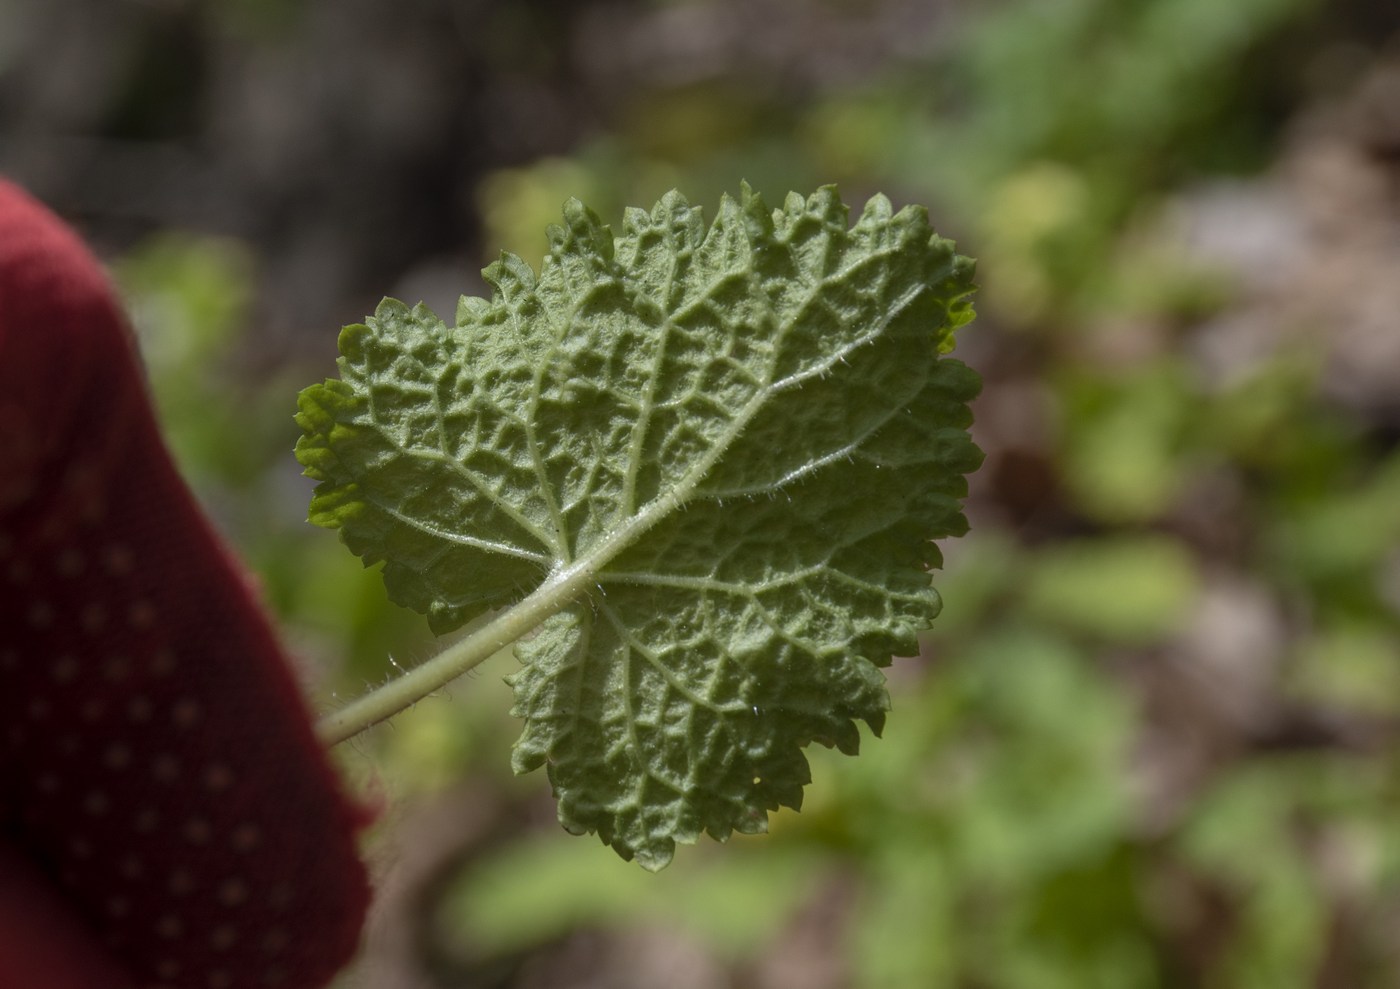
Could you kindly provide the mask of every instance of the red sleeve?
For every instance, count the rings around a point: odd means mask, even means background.
[[[101,271],[75,235],[16,187],[0,182],[0,873],[22,860],[31,874],[22,882],[0,881],[0,971],[28,989],[68,989],[47,951],[18,963],[14,890],[37,881],[46,884],[48,905],[27,922],[60,938],[86,938],[72,953],[87,962],[107,951],[135,986],[204,989],[311,989],[324,984],[355,950],[369,892],[354,840],[363,816],[342,793],[276,637],[240,570],[173,469],[155,426],[130,338]]]

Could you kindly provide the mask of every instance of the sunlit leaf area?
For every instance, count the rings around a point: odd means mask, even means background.
[[[0,3],[0,168],[76,225],[110,267],[133,320],[167,436],[203,503],[247,561],[296,656],[313,706],[322,713],[441,650],[422,616],[389,603],[381,576],[305,520],[312,487],[293,456],[297,391],[334,373],[337,334],[390,296],[452,314],[459,295],[490,295],[480,271],[508,249],[538,268],[566,200],[577,196],[620,232],[624,206],[651,204],[676,187],[710,219],[745,180],[771,203],[834,182],[846,203],[924,204],[937,231],[977,260],[977,320],[959,332],[957,355],[985,379],[970,433],[987,457],[970,479],[967,536],[943,543],[942,615],[887,672],[892,704],[878,739],[864,726],[857,760],[814,745],[802,808],[774,813],[768,834],[702,841],[654,875],[563,829],[541,774],[511,775],[513,655],[502,653],[386,725],[335,749],[350,785],[382,809],[364,844],[378,892],[360,955],[338,989],[1368,989],[1400,985],[1400,13],[1383,0],[633,0],[353,3],[334,0]]]

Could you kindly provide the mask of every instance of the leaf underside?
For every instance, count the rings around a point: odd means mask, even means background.
[[[966,531],[959,503],[981,456],[966,432],[978,377],[946,356],[956,328],[971,319],[972,262],[931,231],[925,212],[872,198],[853,228],[834,188],[770,209],[746,187],[738,201],[726,196],[711,227],[674,191],[648,211],[628,210],[620,237],[577,201],[567,203],[539,275],[508,253],[484,271],[493,298],[462,298],[453,329],[427,309],[385,299],[372,319],[341,332],[339,376],[301,395],[299,458],[318,483],[311,521],[334,528],[367,565],[381,562],[391,598],[426,614],[435,632],[448,632],[486,610],[507,607],[564,573],[588,572],[587,592],[560,595],[557,611],[516,648],[523,667],[509,678],[524,727],[512,760],[518,773],[546,766],[567,830],[596,833],[622,855],[655,870],[670,861],[676,843],[766,830],[768,811],[799,806],[809,770],[802,748],[812,741],[856,753],[860,720],[879,733],[889,703],[880,666],[917,650],[916,635],[941,608],[927,571],[942,561],[933,539]]]

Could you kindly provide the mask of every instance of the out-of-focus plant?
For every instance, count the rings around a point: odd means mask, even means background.
[[[444,878],[430,933],[445,971],[507,973],[575,938],[660,928],[750,975],[825,903],[851,903],[823,947],[840,984],[854,987],[1313,986],[1327,978],[1380,989],[1400,979],[1390,924],[1399,906],[1395,721],[1400,646],[1395,453],[1382,431],[1322,395],[1326,325],[1289,337],[1234,376],[1205,373],[1197,350],[1220,318],[1248,304],[1248,291],[1162,234],[1157,207],[1183,183],[1223,171],[1244,175],[1265,164],[1278,140],[1263,97],[1286,73],[1267,58],[1282,29],[1318,6],[1305,0],[1025,3],[964,10],[922,60],[899,62],[794,100],[786,89],[638,80],[634,107],[618,107],[610,132],[564,156],[504,169],[476,191],[490,204],[485,240],[540,257],[537,216],[583,190],[608,211],[679,184],[709,202],[741,174],[766,187],[838,181],[854,192],[883,186],[897,198],[935,201],[983,262],[988,316],[1006,332],[980,415],[993,458],[973,495],[974,540],[950,559],[940,586],[950,606],[892,691],[900,715],[853,773],[838,759],[814,758],[815,790],[801,814],[777,814],[770,839],[687,860],[647,884],[592,848],[527,828]],[[381,750],[385,775],[425,791],[504,759],[503,686],[483,677],[365,746]],[[320,566],[361,593],[367,648],[352,681],[387,675],[382,593],[330,548]],[[292,620],[329,614],[290,589],[321,554],[284,539],[261,558]],[[1000,424],[1016,389],[1037,399],[1029,429]],[[695,904],[728,903],[738,932],[707,927]],[[1236,677],[1263,685],[1240,701]],[[685,120],[679,140],[660,120]]]

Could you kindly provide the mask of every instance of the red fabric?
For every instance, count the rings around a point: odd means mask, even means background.
[[[175,472],[156,430],[132,344],[100,269],[72,232],[20,190],[0,180],[0,989],[311,989],[325,984],[356,947],[369,892],[353,838],[364,816],[342,793],[272,629],[240,572]]]

